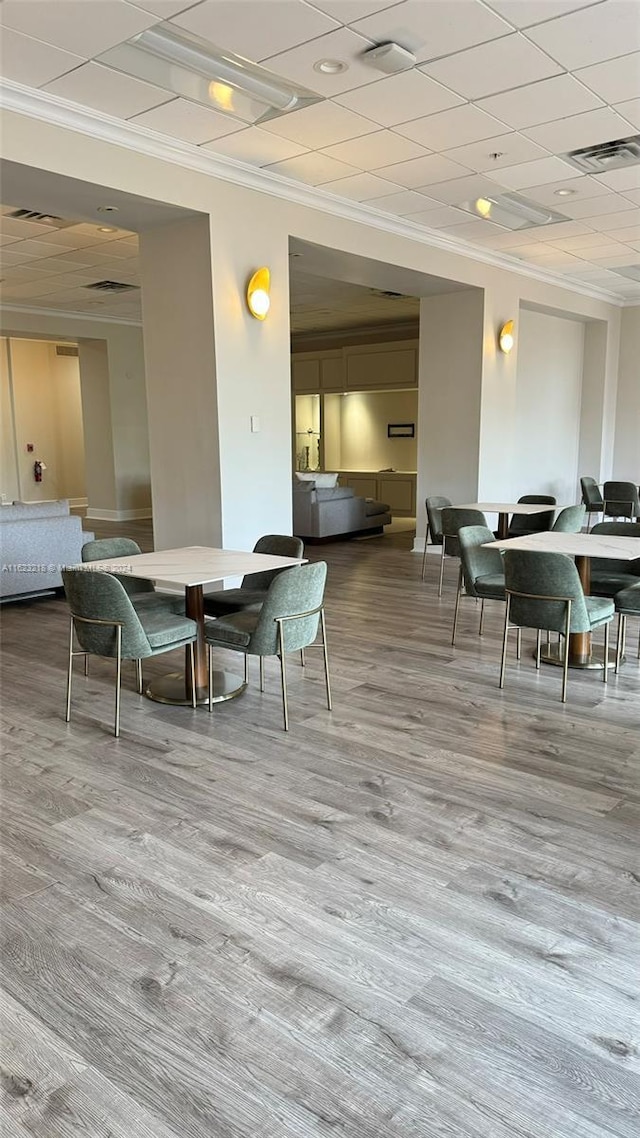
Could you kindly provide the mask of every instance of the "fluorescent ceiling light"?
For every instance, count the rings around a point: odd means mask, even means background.
[[[459,204],[458,208],[462,209],[482,219],[511,230],[516,230],[548,225],[568,220],[566,216],[550,208],[540,206],[514,193],[499,194],[482,196]]]
[[[151,83],[173,93],[251,124],[268,120],[319,101],[321,97],[309,90],[292,85],[267,70],[187,32],[161,24],[142,32],[127,42],[110,49],[96,58],[98,62],[116,70]]]

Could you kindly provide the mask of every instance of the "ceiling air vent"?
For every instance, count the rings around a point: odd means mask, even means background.
[[[84,286],[89,290],[113,293],[120,293],[133,290],[137,290],[139,286],[128,283],[108,280],[103,280]]]
[[[73,345],[64,345],[58,344],[56,347],[56,356],[73,357],[78,357],[79,354],[78,347]]]
[[[637,135],[571,151],[564,156],[575,166],[583,172],[589,174],[605,173],[611,170],[640,164],[640,134]]]
[[[38,223],[59,229],[74,225],[76,222],[64,219],[54,215],[28,209],[24,208],[20,208],[9,213],[8,217],[15,219]]]
[[[371,289],[370,291],[372,295],[374,295],[385,298],[391,298],[393,299],[402,298],[405,294],[390,290]]]

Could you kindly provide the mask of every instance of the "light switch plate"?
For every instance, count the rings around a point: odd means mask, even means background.
[[[251,419],[251,433],[258,433],[260,430],[260,420],[258,416],[252,414]]]

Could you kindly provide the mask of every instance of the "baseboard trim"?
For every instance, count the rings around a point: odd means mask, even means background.
[[[415,538],[411,552],[416,553],[423,554],[425,546],[424,539]],[[427,555],[441,555],[441,546],[430,544],[427,547]]]
[[[87,497],[81,497],[77,498],[72,498],[68,499],[70,508],[84,508],[88,506],[88,501]]]
[[[86,520],[107,521],[117,522],[124,521],[150,519],[152,518],[152,512],[150,507],[140,509],[118,510],[97,509],[89,507],[86,513]]]

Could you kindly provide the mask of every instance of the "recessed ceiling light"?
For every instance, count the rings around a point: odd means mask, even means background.
[[[109,213],[118,212],[120,208],[110,205],[97,206],[96,211],[102,213]]]
[[[568,188],[561,188],[555,191],[554,190],[555,195],[563,197],[571,196],[577,193],[576,189]]]
[[[97,231],[104,233],[111,233],[116,232],[116,228],[108,226],[99,226]]]
[[[332,59],[322,59],[317,61],[313,65],[313,69],[317,72],[324,74],[331,75],[339,74],[348,70],[349,65],[342,60]]]

